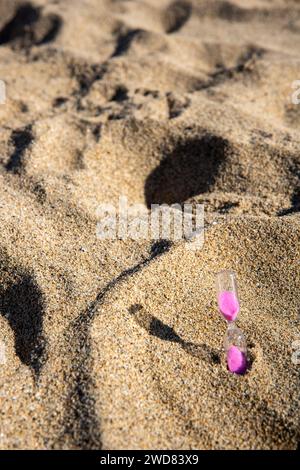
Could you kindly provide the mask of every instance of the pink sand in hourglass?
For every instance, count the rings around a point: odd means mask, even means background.
[[[235,346],[232,346],[228,349],[227,354],[227,363],[229,371],[233,373],[241,375],[245,373],[247,369],[247,360],[246,355]]]
[[[219,294],[218,298],[218,302],[219,308],[226,320],[230,321],[234,321],[236,318],[239,311],[239,303],[237,298],[234,292],[232,291],[223,291]]]

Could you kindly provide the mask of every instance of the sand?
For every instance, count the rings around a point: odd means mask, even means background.
[[[296,449],[300,441],[300,366],[292,360],[296,339],[300,340],[299,320],[300,190],[300,107],[291,102],[292,82],[300,78],[300,4],[295,0],[179,0],[92,0],[22,1],[0,0],[0,79],[6,82],[7,100],[0,108],[0,354],[0,449]],[[202,250],[189,250],[185,240],[156,243],[152,240],[101,240],[96,237],[97,207],[102,203],[117,204],[120,195],[127,196],[129,204],[139,203],[149,210],[152,203],[205,203],[205,241]],[[232,268],[237,274],[241,306],[238,322],[246,337],[250,361],[249,371],[241,377],[227,372],[222,346],[226,325],[218,311],[214,284],[216,271]]]

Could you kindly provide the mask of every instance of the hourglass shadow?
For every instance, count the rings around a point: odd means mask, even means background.
[[[154,169],[147,179],[144,188],[146,204],[150,208],[152,204],[164,204],[182,203],[191,197],[208,191],[214,183],[219,171],[220,166],[229,152],[229,145],[228,141],[222,138],[211,134],[208,134],[200,138],[194,138],[178,143],[170,154],[169,152],[160,163],[158,167]]]
[[[219,364],[220,360],[218,352],[214,350],[205,344],[197,344],[183,340],[175,331],[175,330],[154,316],[147,313],[140,304],[134,304],[129,309],[129,313],[133,315],[137,324],[145,329],[149,334],[162,340],[171,342],[178,343],[187,354],[210,363]]]

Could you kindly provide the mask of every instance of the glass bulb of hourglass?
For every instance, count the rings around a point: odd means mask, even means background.
[[[216,281],[217,299],[220,312],[226,320],[230,322],[234,321],[237,317],[240,308],[237,289],[237,285],[235,273],[232,271],[224,270],[219,272],[216,276]]]
[[[226,355],[227,365],[230,372],[241,375],[245,373],[247,369],[247,350],[246,341],[244,335],[240,329],[236,327],[234,323],[230,323],[226,332],[224,340],[224,347]]]

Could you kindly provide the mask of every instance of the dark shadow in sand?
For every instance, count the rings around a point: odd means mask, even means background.
[[[8,23],[5,26],[0,32],[0,45],[8,43],[19,37],[21,37],[26,34],[26,29],[37,22],[40,16],[39,9],[34,7],[29,3],[20,6],[12,20]]]
[[[287,209],[283,209],[278,212],[278,216],[282,216],[289,215],[295,213],[300,212],[300,190],[296,190],[298,191],[295,191],[291,199],[291,207]]]
[[[132,42],[134,38],[140,34],[144,34],[144,30],[138,28],[128,31],[119,34],[114,52],[111,56],[111,58],[120,56],[122,55],[128,51]]]
[[[3,29],[0,32],[0,45],[15,42],[17,39],[21,46],[25,48],[35,45],[40,45],[54,41],[62,26],[62,20],[59,16],[52,14],[44,16],[41,15],[41,9],[32,5],[29,1],[20,6],[17,10],[15,15],[11,21],[5,25]],[[39,38],[36,34],[35,29],[40,22],[45,23],[39,25],[44,32]]]
[[[197,344],[183,340],[175,331],[175,330],[154,316],[147,313],[140,304],[130,306],[129,311],[134,317],[137,324],[145,329],[149,334],[162,340],[171,342],[178,343],[186,353],[196,358],[206,361],[210,363],[219,364],[220,362],[220,358],[217,351],[214,350],[205,344]]]
[[[46,33],[40,40],[36,41],[36,45],[41,45],[49,43],[55,40],[60,31],[62,27],[63,23],[62,19],[59,16],[52,14],[45,17],[45,21],[49,22],[48,23],[48,29]]]
[[[253,74],[253,65],[257,60],[262,58],[266,52],[266,50],[262,48],[256,46],[250,45],[240,56],[237,61],[235,65],[231,67],[226,67],[221,63],[211,75],[210,73],[210,78],[206,82],[201,82],[195,86],[194,91],[204,90],[213,88],[229,80],[234,79],[237,75],[242,74]]]
[[[195,138],[180,142],[178,142],[174,149],[170,154],[166,154],[164,158],[159,165],[148,177],[145,184],[145,198],[148,209],[153,204],[164,204],[182,203],[193,196],[206,192],[210,189],[219,173],[221,163],[223,163],[230,151],[230,145],[226,139],[209,134],[199,138]]]
[[[192,5],[188,2],[184,0],[176,0],[167,8],[166,13],[167,22],[166,27],[166,33],[170,34],[176,32],[182,28],[191,16],[192,10]]]
[[[34,139],[31,126],[30,125],[22,129],[17,129],[12,132],[11,137],[11,141],[14,147],[14,150],[10,157],[6,166],[6,170],[15,173],[19,173],[24,165],[24,156],[27,149],[30,146]]]

